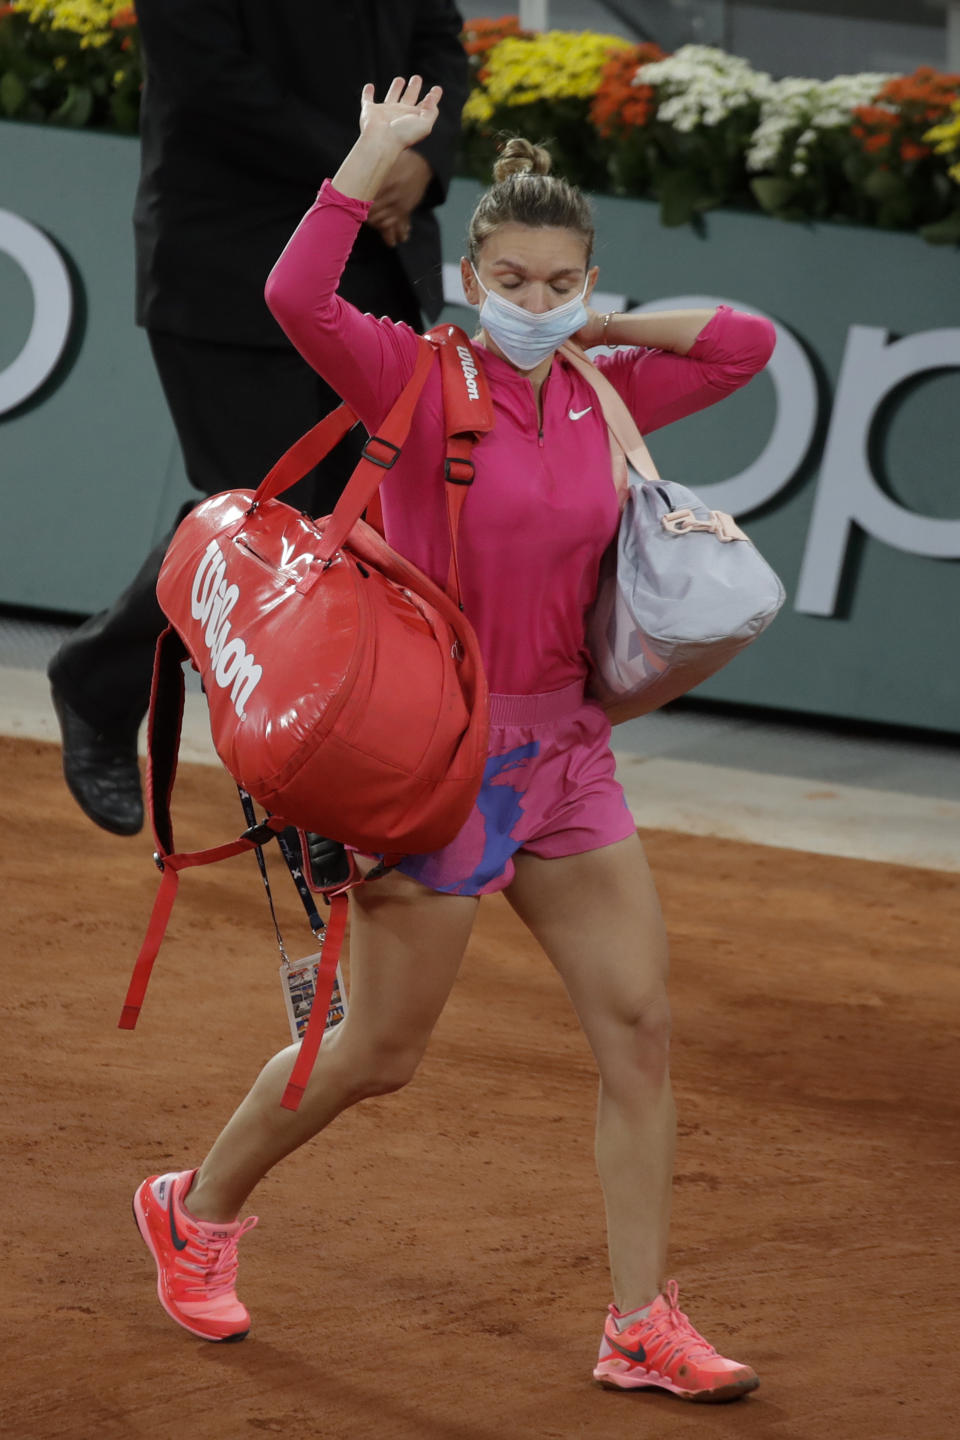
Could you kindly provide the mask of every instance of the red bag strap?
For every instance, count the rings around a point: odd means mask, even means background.
[[[137,958],[118,1026],[132,1030],[136,1024],[154,963],[168,925],[178,888],[180,870],[213,863],[256,848],[257,840],[246,835],[226,844],[197,852],[175,852],[170,803],[177,767],[185,691],[182,664],[188,653],[182,639],[172,626],[168,626],[157,641],[151,690],[148,732],[147,797],[149,814],[157,848],[153,857],[163,874],[144,940]],[[286,828],[286,821],[273,816],[263,824],[274,833]]]
[[[445,432],[444,475],[451,553],[446,589],[459,608],[463,610],[459,558],[457,542],[460,516],[468,491],[474,480],[473,446],[494,426],[495,416],[492,401],[484,372],[465,332],[455,325],[441,325],[427,332],[426,338],[440,353]]]
[[[494,428],[495,417],[492,401],[484,372],[468,337],[461,328],[453,325],[440,325],[426,332],[425,339],[440,351],[446,437],[470,435],[475,441]]]
[[[261,482],[254,496],[253,504],[257,505],[282,493],[302,478],[322,460],[357,422],[357,415],[343,402],[296,441],[277,461]]]
[[[446,589],[462,610],[457,540],[460,513],[474,474],[471,452],[475,443],[493,427],[495,416],[486,378],[466,333],[455,325],[436,326],[421,340],[413,373],[375,436],[368,438],[359,462],[337,504],[316,553],[319,560],[331,559],[363,512],[376,530],[384,533],[378,491],[386,472],[393,466],[405,440],[435,353],[440,354],[446,446],[444,466],[451,559]],[[344,403],[291,446],[272,468],[255,493],[250,510],[286,491],[315,466],[357,421],[356,413]],[[231,534],[242,530],[244,519],[231,528]]]
[[[332,898],[310,1016],[295,1063],[281,1099],[281,1106],[291,1110],[297,1110],[308,1083],[325,1030],[338,963],[342,948],[348,911],[347,893],[340,892]]]
[[[316,553],[318,560],[329,560],[340,547],[378,490],[385,475],[395,462],[407,437],[415,409],[434,358],[433,348],[418,336],[418,354],[413,373],[382,424],[377,435],[370,436],[363,448],[361,459],[336,505]]]
[[[380,433],[369,438],[363,448],[362,457],[334,510],[318,554],[320,559],[328,559],[341,544],[376,492],[386,472],[393,464],[407,435],[414,411],[433,361],[433,349],[420,339],[417,360],[410,378],[380,428]],[[272,467],[255,492],[248,511],[224,533],[229,537],[242,531],[247,516],[263,503],[282,494],[316,466],[357,422],[356,413],[344,402],[297,440]]]
[[[378,491],[369,501],[364,517],[367,523],[384,539],[385,534],[380,495]]]
[[[145,937],[136,961],[118,1026],[127,1029],[135,1029],[155,960],[166,931],[178,889],[180,870],[211,864],[254,849],[259,840],[242,836],[234,841],[201,851],[157,855],[157,862],[162,871],[161,883],[156,897]],[[262,823],[270,830],[278,833],[287,827],[287,822],[279,817],[271,817]]]

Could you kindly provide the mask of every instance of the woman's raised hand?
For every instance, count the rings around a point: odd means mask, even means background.
[[[417,144],[428,136],[436,122],[442,91],[440,86],[433,86],[421,100],[422,77],[415,75],[408,80],[398,77],[393,80],[382,102],[376,103],[374,85],[364,85],[361,98],[360,131],[364,139],[383,138],[404,149]]]
[[[430,165],[419,153],[409,150],[429,135],[436,121],[442,90],[436,85],[421,99],[422,77],[415,75],[408,80],[398,77],[393,80],[382,102],[377,103],[373,84],[366,84],[362,90],[359,137],[333,178],[333,185],[342,195],[372,203],[383,187],[383,205],[370,213],[370,223],[381,230],[390,245],[404,240],[409,233],[410,213],[422,198],[431,177]]]

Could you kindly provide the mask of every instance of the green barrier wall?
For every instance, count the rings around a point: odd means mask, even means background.
[[[780,338],[772,368],[738,395],[651,438],[660,471],[701,491],[708,503],[733,511],[785,581],[788,603],[768,634],[697,692],[707,698],[960,732],[960,570],[960,328],[957,254],[904,236],[845,227],[792,225],[753,215],[720,212],[707,216],[703,231],[662,229],[650,203],[596,199],[602,308],[724,300],[761,311],[777,322]],[[4,520],[0,535],[0,602],[68,611],[90,611],[112,599],[189,491],[143,335],[133,327],[131,208],[137,168],[136,141],[0,123],[0,209],[46,233],[68,262],[77,310],[60,364],[37,392],[0,417]],[[37,311],[22,263],[4,251],[0,217],[0,391],[29,341]],[[449,299],[456,295],[456,265],[477,186],[457,180],[442,216]],[[471,314],[452,302],[444,314],[472,328]]]
[[[34,297],[23,266],[3,244],[17,228],[10,215],[50,237],[69,269],[73,316],[63,355],[47,381],[16,407],[0,412],[0,484],[4,501],[0,531],[0,603],[71,612],[91,612],[107,604],[132,577],[149,548],[165,531],[190,490],[144,334],[134,326],[132,207],[139,165],[137,140],[0,121],[0,396],[6,370],[28,344],[47,290]],[[26,263],[42,259],[42,234],[34,238]],[[46,318],[57,326],[60,310]]]

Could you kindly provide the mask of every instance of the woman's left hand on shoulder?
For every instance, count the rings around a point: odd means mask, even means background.
[[[588,316],[587,323],[571,337],[578,344],[586,350],[603,344],[604,315],[586,306]]]

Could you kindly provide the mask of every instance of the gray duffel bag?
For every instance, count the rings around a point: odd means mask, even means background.
[[[572,345],[563,351],[595,387],[610,431],[615,477],[623,501],[618,537],[603,560],[596,599],[588,621],[587,640],[594,668],[587,693],[602,703],[613,724],[645,714],[688,692],[730,661],[771,623],[786,599],[780,579],[729,515],[708,509],[688,488],[662,479],[624,403],[605,377]]]
[[[785,601],[785,590],[776,574],[729,515],[710,510],[685,486],[661,480],[646,481],[633,471],[630,478],[616,543],[606,555],[586,636],[595,668],[589,692],[603,703],[613,724],[649,712],[684,694],[724,666],[769,625]]]

